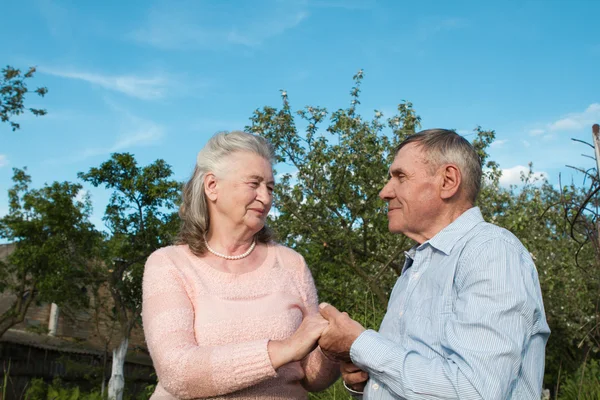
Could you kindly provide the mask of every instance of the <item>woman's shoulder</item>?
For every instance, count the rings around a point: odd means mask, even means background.
[[[165,260],[174,264],[178,264],[185,259],[186,252],[188,251],[188,245],[170,245],[158,249],[151,253],[148,258],[148,262],[151,262],[161,260]]]
[[[295,250],[291,248],[281,244],[273,242],[269,244],[273,246],[277,254],[278,259],[285,265],[295,265],[301,268],[304,266],[304,259],[302,255]]]

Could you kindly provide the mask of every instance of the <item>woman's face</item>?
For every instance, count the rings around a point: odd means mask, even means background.
[[[236,152],[229,156],[224,163],[224,172],[217,177],[217,198],[215,202],[216,211],[236,225],[246,226],[254,234],[264,227],[266,219],[272,204],[274,181],[272,167],[269,161],[254,153],[248,152]]]

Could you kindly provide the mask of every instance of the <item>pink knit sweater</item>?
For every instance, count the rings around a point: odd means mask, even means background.
[[[258,399],[307,399],[307,391],[323,390],[338,378],[339,367],[324,356],[318,347],[301,362],[292,362],[274,371],[267,350],[268,339],[280,340],[291,336],[301,323],[304,314],[318,313],[318,301],[313,279],[302,257],[291,249],[275,244],[269,244],[266,260],[255,270],[242,274],[227,273],[214,269],[192,253],[187,246],[170,246],[154,252],[147,261],[143,279],[143,321],[145,336],[159,381],[152,399],[195,398]]]

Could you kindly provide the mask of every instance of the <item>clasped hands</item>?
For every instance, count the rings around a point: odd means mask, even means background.
[[[363,371],[353,364],[350,358],[350,349],[353,343],[365,329],[362,325],[350,318],[346,312],[341,312],[331,305],[324,303],[320,303],[319,308],[321,316],[329,323],[323,331],[319,339],[318,344],[322,351],[327,357],[341,362],[341,370],[342,378],[348,387],[354,390],[362,391],[369,377],[368,373]]]
[[[350,361],[350,349],[353,343],[366,328],[350,318],[347,313],[339,311],[334,307],[326,303],[321,303],[319,307],[320,314],[313,314],[305,317],[300,326],[292,336],[283,342],[271,342],[270,347],[271,358],[275,368],[289,361],[300,361],[318,346],[327,357],[340,363],[342,377],[347,386],[354,390],[362,390],[368,378],[368,374],[357,367]]]

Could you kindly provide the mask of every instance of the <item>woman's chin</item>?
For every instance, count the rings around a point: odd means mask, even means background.
[[[265,225],[265,222],[263,221],[251,221],[246,224],[249,229],[250,230],[255,234],[259,232]]]

